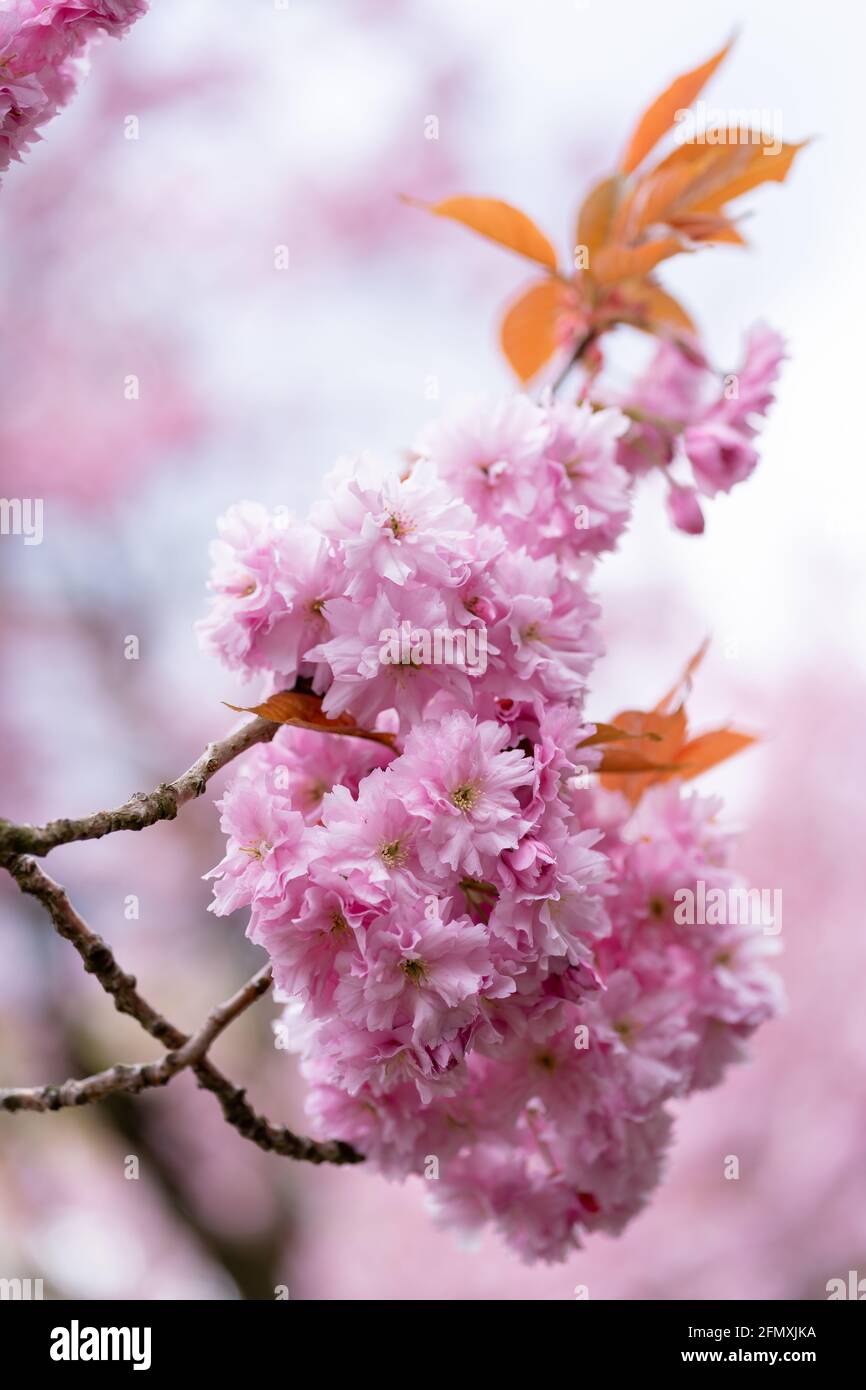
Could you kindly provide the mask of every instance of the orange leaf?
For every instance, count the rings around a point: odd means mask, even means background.
[[[618,212],[612,232],[612,240],[627,243],[635,241],[646,228],[667,220],[671,212],[675,210],[704,171],[714,163],[715,151],[705,152],[703,160],[685,160],[661,166],[647,174],[637,182]]]
[[[606,744],[644,736],[656,742],[660,736],[656,734],[631,733],[613,724],[597,722],[595,726],[596,733],[582,740],[577,746],[583,748],[602,744]]]
[[[576,233],[576,246],[587,248],[590,270],[595,254],[599,251],[608,239],[621,190],[622,179],[615,175],[602,180],[593,187],[580,208]]]
[[[678,147],[646,178],[660,189],[664,189],[673,195],[663,213],[664,219],[671,230],[690,240],[711,239],[717,235],[731,240],[732,225],[715,209],[707,205],[721,189],[743,176],[752,158],[750,150],[731,144],[708,147],[696,142]]]
[[[592,267],[592,275],[601,285],[610,285],[626,279],[639,278],[647,274],[661,262],[687,249],[680,237],[667,237],[632,248],[621,246],[611,246],[604,249],[598,254]]]
[[[753,736],[728,729],[721,729],[700,736],[690,741],[681,752],[684,779],[688,780],[734,755],[757,740]]]
[[[628,734],[647,741],[643,750],[650,759],[660,763],[671,761],[677,756],[685,741],[687,730],[685,711],[682,705],[670,714],[660,709],[647,712],[635,710],[621,711],[612,722]]]
[[[726,132],[714,129],[702,133],[701,138],[688,141],[675,147],[656,167],[648,177],[653,177],[668,173],[683,167],[690,167],[695,184],[701,181],[700,190],[703,197],[702,185],[704,180],[715,188],[723,178],[731,178],[734,172],[741,172],[752,159],[750,147],[740,145],[737,138],[729,138]],[[692,198],[680,197],[679,203],[692,202]]]
[[[639,745],[626,750],[610,749],[610,754],[622,754],[622,758],[604,757],[602,764],[602,786],[623,792],[632,803],[636,804],[645,790],[656,782],[667,780],[680,770],[680,753],[687,736],[686,713],[682,706],[670,715],[660,712],[624,711],[615,717],[614,724],[628,732],[640,736]]]
[[[674,123],[677,112],[691,106],[706,83],[727,55],[731,47],[732,39],[712,58],[700,66],[676,79],[647,109],[641,118],[631,138],[621,165],[622,173],[631,173],[642,161]]]
[[[504,201],[484,197],[456,196],[433,205],[406,197],[402,199],[410,205],[424,209],[435,215],[457,221],[481,235],[498,243],[519,254],[543,265],[552,271],[557,270],[557,258],[555,249],[547,238],[526,214]]]
[[[549,279],[534,284],[510,305],[501,324],[500,335],[502,350],[521,381],[528,382],[549,359],[561,344],[558,327],[563,308],[567,307],[567,290],[556,281]]]
[[[769,181],[784,182],[792,166],[797,153],[808,144],[808,140],[795,144],[783,144],[777,152],[762,143],[745,147],[750,151],[750,157],[743,162],[744,166],[707,197],[694,206],[694,212],[719,212],[724,205],[763,183]]]
[[[671,226],[691,241],[705,243],[719,243],[724,242],[739,245],[746,245],[745,239],[725,215],[705,213],[694,210],[671,217]]]
[[[225,702],[229,708],[237,712],[248,712],[279,724],[285,724],[333,734],[358,737],[381,743],[393,748],[394,734],[365,730],[357,726],[349,714],[345,712],[334,719],[329,719],[322,711],[322,698],[309,693],[293,691],[281,691],[271,696],[261,704],[251,707],[241,707]]]
[[[794,145],[783,145],[776,152],[756,138],[752,143],[739,144],[740,128],[734,127],[727,130],[715,129],[703,133],[702,141],[693,141],[678,147],[660,163],[652,177],[687,168],[693,171],[694,183],[686,188],[672,209],[671,222],[678,215],[689,212],[719,214],[727,203],[766,181],[782,182],[787,176],[796,155],[809,141]]]
[[[645,318],[649,327],[654,330],[669,328],[692,335],[697,336],[697,328],[687,312],[676,299],[650,279],[624,283],[620,288],[620,294],[624,297],[628,307],[636,309],[639,316]]]
[[[672,775],[681,770],[681,764],[660,764],[645,756],[630,749],[614,748],[605,748],[599,770],[603,775],[603,785],[608,785],[606,778],[616,776],[636,776],[648,773],[647,783],[661,779],[660,774]],[[640,776],[641,783],[644,778]]]
[[[747,241],[734,225],[730,224],[717,231],[702,235],[699,239],[706,243],[719,244],[730,244],[744,247],[748,245]]]
[[[690,689],[692,677],[704,658],[708,645],[706,640],[687,663],[679,679],[650,713],[634,710],[620,712],[611,725],[597,726],[597,733],[582,746],[594,742],[615,742],[611,737],[599,738],[600,729],[639,736],[638,742],[626,749],[604,748],[600,769],[602,786],[622,793],[635,805],[647,788],[677,775],[687,781],[735,754],[755,741],[753,736],[728,729],[720,729],[689,740],[683,699]],[[668,707],[675,698],[680,699],[676,709],[668,712]]]

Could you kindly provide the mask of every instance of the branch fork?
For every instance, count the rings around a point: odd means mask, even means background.
[[[136,793],[120,807],[77,819],[58,819],[37,827],[0,820],[0,862],[24,893],[35,898],[46,910],[58,934],[74,946],[87,972],[93,974],[121,1012],[135,1019],[144,1031],[168,1049],[160,1059],[146,1063],[119,1063],[85,1078],[29,1087],[0,1088],[0,1111],[45,1113],[96,1102],[116,1093],[134,1094],[167,1084],[182,1071],[191,1070],[200,1086],[216,1095],[227,1122],[263,1150],[311,1163],[352,1164],[363,1161],[363,1156],[342,1140],[317,1141],[297,1134],[257,1113],[247,1100],[245,1090],[235,1085],[210,1061],[209,1050],[225,1029],[269,990],[272,980],[270,965],[262,968],[228,999],[215,1006],[195,1033],[187,1035],[161,1014],[138,990],[136,978],[122,969],[108,944],[91,929],[73,906],[64,888],[47,874],[36,860],[62,844],[99,838],[122,830],[138,831],[163,820],[173,820],[182,806],[204,793],[211,778],[251,746],[272,740],[280,724],[258,717],[246,723],[222,741],[211,743],[191,767],[173,782],[164,783],[148,794]]]

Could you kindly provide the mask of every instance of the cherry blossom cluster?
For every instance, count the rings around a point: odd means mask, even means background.
[[[71,100],[82,77],[87,73],[87,46],[99,33],[120,37],[147,11],[147,0],[1,0],[0,5],[0,171],[5,170],[31,144],[41,138],[38,130]]]
[[[307,679],[331,718],[349,709],[359,723],[372,726],[385,711],[396,710],[400,729],[411,729],[426,715],[437,695],[485,718],[496,717],[501,701],[575,701],[600,650],[597,608],[586,587],[593,556],[615,544],[629,518],[631,479],[616,461],[617,443],[630,424],[618,409],[534,403],[521,396],[491,404],[422,434],[413,463],[400,474],[366,458],[342,460],[326,482],[326,495],[305,523],[246,501],[228,511],[213,549],[213,606],[200,629],[205,645],[233,669],[265,672],[280,688]],[[382,662],[383,632],[400,631],[405,623],[413,633],[476,627],[485,631],[488,658],[485,673],[471,673],[463,663]]]
[[[667,1103],[716,1080],[778,1001],[760,930],[677,926],[672,915],[677,889],[733,883],[715,804],[685,793],[677,781],[649,790],[637,805],[598,785],[599,754],[585,710],[587,680],[601,648],[598,607],[589,588],[595,558],[615,546],[629,519],[633,477],[622,456],[633,421],[619,408],[515,398],[489,403],[425,431],[403,470],[385,469],[366,458],[339,463],[307,521],[243,502],[224,517],[213,549],[212,610],[200,626],[201,641],[232,669],[261,676],[268,692],[295,687],[321,696],[324,713],[391,736],[390,744],[288,726],[250,752],[220,804],[227,853],[215,870],[214,912],[249,909],[248,935],[270,955],[278,998],[287,1002],[277,1041],[301,1054],[315,1132],[349,1141],[387,1176],[425,1175],[441,1219],[466,1231],[491,1222],[526,1260],[564,1258],[587,1231],[620,1231],[658,1181],[671,1129]],[[421,661],[414,638],[436,627],[484,629],[488,658],[484,669]],[[383,658],[383,633],[406,626],[412,638],[404,661]]]

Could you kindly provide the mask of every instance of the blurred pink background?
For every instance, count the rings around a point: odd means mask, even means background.
[[[614,163],[637,113],[668,79],[718,49],[730,21],[689,3],[490,0],[375,0],[335,3],[214,0],[159,0],[123,43],[101,43],[82,91],[0,189],[0,282],[3,304],[0,495],[44,498],[44,543],[2,537],[2,816],[37,821],[115,804],[182,771],[232,720],[220,702],[252,695],[198,653],[191,626],[204,609],[207,548],[219,511],[241,496],[304,511],[340,451],[403,452],[425,420],[463,395],[509,388],[493,325],[524,272],[509,255],[398,203],[396,194],[492,193],[524,206],[565,251],[580,193]],[[789,337],[791,355],[754,479],[711,506],[703,540],[670,532],[656,487],[645,485],[630,534],[598,574],[610,653],[598,668],[591,710],[600,718],[658,697],[707,632],[715,639],[693,695],[692,722],[733,720],[764,735],[757,750],[702,778],[701,788],[725,793],[728,820],[744,829],[739,862],[755,885],[783,888],[786,1015],[756,1037],[752,1062],[680,1108],[673,1158],[658,1196],[618,1241],[599,1236],[564,1266],[525,1268],[493,1239],[467,1249],[429,1223],[421,1179],[398,1187],[362,1170],[320,1170],[261,1153],[238,1137],[187,1075],[163,1092],[61,1115],[0,1117],[0,1274],[41,1277],[53,1297],[266,1298],[281,1284],[297,1299],[571,1299],[580,1284],[595,1298],[824,1298],[827,1279],[866,1269],[866,956],[861,839],[866,653],[860,634],[864,486],[856,419],[860,399],[863,191],[851,93],[858,89],[864,19],[848,5],[752,0],[734,53],[706,96],[710,105],[777,112],[787,139],[819,134],[783,191],[770,185],[749,200],[751,251],[723,248],[681,260],[661,278],[695,311],[714,362],[728,367],[751,320],[764,317]],[[202,875],[222,854],[211,793],[169,825],[56,851],[48,865],[150,998],[188,1028],[263,962],[236,920],[214,920]],[[36,1084],[156,1054],[135,1025],[117,1015],[35,907],[0,883],[0,1084]],[[292,1058],[272,1047],[268,998],[221,1039],[214,1056],[272,1118],[304,1130],[303,1095]],[[724,1180],[726,1155],[740,1157],[740,1181]],[[140,1157],[139,1181],[124,1178],[125,1156]],[[127,636],[139,637],[140,659],[124,659]],[[139,898],[139,920],[124,916],[129,894]],[[288,248],[288,270],[275,269],[275,248]]]

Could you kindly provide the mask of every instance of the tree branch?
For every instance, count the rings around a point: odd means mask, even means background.
[[[583,337],[578,340],[571,354],[550,387],[551,392],[554,396],[561,389],[572,370],[580,361],[583,355],[592,345],[600,335],[600,329],[590,329]]]
[[[69,1080],[61,1085],[46,1085],[37,1087],[0,1088],[0,1108],[12,1112],[23,1109],[40,1112],[81,1105],[100,1100],[117,1091],[133,1094],[145,1089],[164,1085],[181,1071],[201,1061],[219,1034],[265,992],[272,982],[271,966],[265,966],[230,998],[214,1008],[198,1031],[179,1049],[167,1052],[161,1060],[151,1063],[125,1064],[119,1063],[104,1071],[80,1080]]]
[[[235,758],[256,744],[270,741],[280,727],[278,723],[257,717],[246,723],[222,741],[210,743],[202,754],[190,768],[173,782],[162,784],[149,794],[136,793],[120,807],[76,819],[59,819],[40,826],[18,825],[0,817],[0,861],[11,855],[29,854],[44,856],[58,846],[69,842],[96,839],[119,830],[138,831],[159,821],[175,819],[181,806],[203,794],[210,779]]]
[[[225,1003],[214,1009],[199,1032],[191,1037],[175,1027],[138,992],[136,979],[122,970],[106,942],[93,933],[74,908],[62,886],[49,877],[33,858],[10,856],[4,864],[23,892],[36,898],[47,911],[58,933],[76,948],[88,973],[94,974],[119,1011],[133,1017],[143,1029],[171,1050],[161,1061],[144,1065],[141,1071],[157,1079],[138,1080],[139,1068],[116,1067],[80,1082],[66,1082],[64,1087],[35,1088],[52,1103],[27,1105],[19,1100],[27,1089],[0,1093],[8,1098],[1,1108],[14,1112],[19,1109],[54,1110],[66,1103],[81,1104],[84,1100],[55,1101],[68,1086],[90,1088],[95,1092],[85,1100],[97,1099],[116,1090],[134,1091],[165,1083],[184,1067],[191,1067],[201,1087],[212,1092],[219,1100],[225,1119],[243,1136],[267,1151],[315,1163],[349,1164],[363,1161],[363,1156],[341,1140],[317,1141],[295,1134],[284,1126],[276,1125],[257,1113],[247,1101],[244,1088],[238,1088],[214,1066],[205,1053],[225,1026],[266,990],[270,982],[270,971],[266,967]]]

